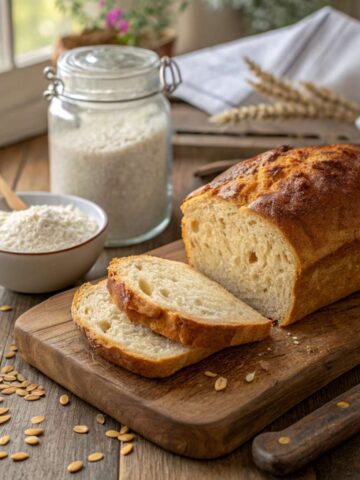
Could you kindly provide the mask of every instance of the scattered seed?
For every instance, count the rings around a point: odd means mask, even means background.
[[[26,394],[28,395],[24,396],[24,399],[28,401],[35,401],[40,399],[40,396],[32,394]]]
[[[10,359],[14,357],[15,357],[16,353],[17,352],[9,351],[5,354],[5,358],[8,359]]]
[[[129,427],[124,425],[124,426],[121,427],[119,434],[121,435],[125,434],[129,432]]]
[[[71,473],[75,473],[81,470],[82,470],[83,466],[83,462],[81,461],[74,461],[68,465],[67,470]]]
[[[26,436],[25,439],[25,443],[33,446],[39,444],[39,440],[37,436]]]
[[[8,373],[14,370],[14,367],[11,365],[7,365],[3,367],[2,366],[1,372],[4,373]]]
[[[3,381],[12,382],[17,380],[17,377],[13,375],[9,374],[5,374],[3,378],[5,380]]]
[[[94,452],[88,456],[88,461],[91,462],[96,462],[102,460],[104,458],[104,454],[101,452]]]
[[[31,384],[27,386],[26,389],[29,393],[38,388],[38,385],[36,384]]]
[[[18,396],[24,397],[28,395],[26,391],[20,388],[17,388],[15,392]]]
[[[293,343],[294,345],[298,345],[301,343],[297,340],[294,340]]]
[[[40,428],[29,428],[24,431],[25,435],[30,436],[39,436],[44,434],[44,429]]]
[[[120,432],[113,430],[109,430],[105,432],[105,435],[110,438],[117,438],[119,436]]]
[[[214,378],[217,377],[217,373],[215,373],[211,371],[205,371],[204,374],[205,376]]]
[[[27,380],[26,380],[22,381],[22,382],[20,386],[21,388],[25,388],[29,386],[30,384],[31,383]]]
[[[25,378],[22,374],[18,373],[17,373],[17,379],[21,382],[27,381],[26,380]]]
[[[13,307],[9,305],[1,305],[0,307],[0,311],[3,312],[5,312],[13,310]]]
[[[290,443],[291,441],[291,439],[290,438],[286,436],[283,436],[278,438],[278,443],[282,445],[286,445]]]
[[[15,351],[18,351],[18,349],[16,345],[15,344],[11,344],[9,347],[9,350],[17,352]]]
[[[122,447],[120,453],[125,456],[126,455],[127,455],[133,451],[133,444],[129,443],[128,443]]]
[[[68,395],[65,394],[60,396],[59,401],[61,405],[65,406],[69,404],[70,400]]]
[[[6,458],[8,455],[8,453],[4,451],[0,451],[0,460]]]
[[[221,391],[226,389],[228,383],[227,379],[223,377],[219,377],[215,382],[214,387],[216,391]]]
[[[45,419],[45,417],[43,416],[35,416],[31,418],[31,423],[33,424],[37,424],[42,423]]]
[[[340,408],[348,408],[350,404],[348,402],[344,401],[338,401],[336,405]]]
[[[25,452],[17,452],[13,454],[9,457],[14,461],[23,461],[29,458],[29,454]]]
[[[97,423],[102,425],[105,424],[106,419],[104,415],[100,413],[96,415],[96,421]]]
[[[245,380],[247,383],[251,383],[254,380],[256,372],[254,372],[256,371],[252,372],[246,375]]]
[[[89,429],[86,425],[78,425],[72,428],[75,433],[83,434],[88,433]]]
[[[10,440],[10,436],[8,435],[0,437],[0,445],[3,446],[8,444]]]
[[[11,394],[15,393],[16,389],[15,387],[11,387],[7,386],[8,387],[2,390],[2,394],[8,395],[12,395]]]
[[[122,434],[118,436],[118,440],[125,442],[127,442],[131,441],[135,439],[135,435],[130,433],[126,433],[128,434]]]
[[[45,391],[43,390],[34,390],[30,393],[33,395],[35,395],[40,396],[40,397],[45,395]]]
[[[4,415],[4,414],[8,413],[9,409],[10,408],[5,407],[1,407],[3,408],[0,408],[0,415]]]

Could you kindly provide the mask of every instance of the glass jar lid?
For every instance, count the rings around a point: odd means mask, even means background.
[[[101,45],[97,46],[90,46],[73,49],[62,54],[58,59],[56,77],[61,87],[61,95],[74,99],[86,101],[122,101],[140,98],[162,91],[161,79],[159,73],[161,62],[159,56],[153,51],[135,47],[111,45]]]

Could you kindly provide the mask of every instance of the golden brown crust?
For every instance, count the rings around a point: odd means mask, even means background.
[[[270,334],[271,322],[238,325],[224,324],[212,324],[200,323],[192,318],[184,316],[155,304],[151,299],[145,300],[130,288],[119,278],[114,267],[115,263],[122,259],[114,259],[108,268],[108,290],[115,304],[126,312],[130,320],[143,324],[155,332],[188,346],[213,349],[217,349],[262,340]]]
[[[197,362],[215,352],[214,350],[194,349],[181,355],[177,355],[171,358],[163,359],[156,361],[149,360],[142,356],[127,351],[108,339],[96,333],[90,328],[86,324],[78,313],[78,304],[82,296],[89,288],[95,287],[89,283],[83,285],[75,293],[72,304],[71,311],[73,320],[85,337],[89,345],[94,352],[106,360],[116,365],[123,367],[132,372],[149,378],[164,377],[171,375],[182,368]]]
[[[293,148],[286,146],[279,147],[237,164],[219,176],[212,182],[189,195],[182,206],[183,212],[193,200],[213,196],[236,203],[239,207],[244,206],[269,219],[281,229],[296,251],[303,269],[355,239],[360,237],[360,148],[355,145],[338,145]]]
[[[213,197],[225,202],[230,201],[242,208],[246,208],[256,213],[279,228],[295,255],[296,270],[293,294],[293,305],[287,316],[282,322],[283,326],[294,322],[311,312],[351,293],[360,288],[360,269],[357,262],[360,236],[360,149],[357,145],[343,144],[297,148],[282,146],[235,165],[210,183],[190,194],[182,205],[182,210],[186,216],[186,210],[206,198]],[[183,227],[184,240],[189,262],[192,263],[191,245]],[[318,285],[322,285],[322,291],[318,290]]]

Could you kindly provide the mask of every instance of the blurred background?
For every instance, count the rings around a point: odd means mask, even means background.
[[[7,121],[0,126],[0,146],[45,131],[46,126],[45,103],[42,98],[46,83],[42,75],[43,67],[49,64],[50,59],[55,62],[58,55],[65,49],[92,43],[114,43],[138,45],[157,50],[161,54],[176,55],[292,24],[323,7],[329,5],[355,18],[360,18],[360,2],[356,0],[335,0],[331,1],[315,0],[206,0],[181,1],[158,0],[0,0],[0,114],[2,119],[6,114]],[[109,26],[112,32],[108,38]]]

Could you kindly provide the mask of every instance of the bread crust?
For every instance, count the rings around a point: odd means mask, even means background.
[[[133,322],[143,324],[155,332],[188,346],[204,348],[216,349],[258,341],[267,337],[270,333],[271,321],[261,323],[237,325],[225,324],[211,324],[201,323],[193,318],[184,316],[177,312],[168,310],[155,303],[151,298],[145,299],[130,288],[126,284],[118,275],[114,266],[117,262],[121,262],[121,259],[113,259],[108,268],[108,279],[107,284],[109,292],[115,304],[124,311]],[[136,257],[126,257],[127,259]]]
[[[112,342],[106,337],[94,332],[81,317],[78,313],[78,305],[82,297],[90,288],[94,288],[94,285],[87,283],[80,287],[75,293],[71,308],[71,312],[73,320],[85,337],[90,347],[97,355],[114,364],[123,367],[132,372],[150,378],[160,378],[169,376],[184,367],[193,364],[214,353],[214,350],[210,350],[198,348],[185,353],[157,361],[150,360],[142,356],[121,348],[114,342]]]
[[[182,205],[182,210],[185,216],[187,209],[195,207],[196,203],[210,197],[235,203],[238,207],[245,207],[269,221],[278,228],[295,254],[296,270],[292,295],[292,305],[285,319],[281,319],[283,326],[294,322],[324,305],[328,304],[353,292],[360,288],[360,269],[352,262],[358,251],[360,236],[360,147],[348,144],[296,148],[281,146],[235,165],[211,182],[189,195]],[[183,221],[182,232],[189,261],[192,263],[192,250]],[[321,275],[327,275],[321,295],[315,295],[317,279]],[[338,277],[347,271],[345,283]],[[335,263],[338,268],[331,268]]]

